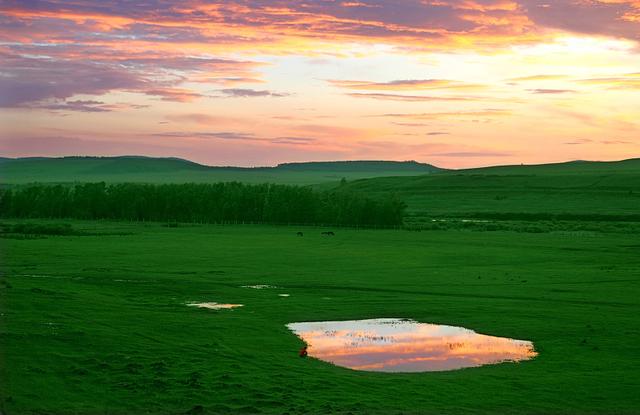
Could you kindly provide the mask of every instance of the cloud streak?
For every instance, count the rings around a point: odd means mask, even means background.
[[[568,75],[552,74],[539,74],[535,75],[532,75],[520,77],[510,78],[506,80],[512,82],[513,82],[548,81],[560,80],[568,78]]]
[[[384,90],[399,91],[433,90],[444,89],[451,89],[474,90],[486,88],[484,85],[472,84],[468,84],[463,82],[443,79],[415,79],[411,80],[396,80],[384,82],[378,82],[358,80],[328,80],[328,83],[332,86],[345,89],[358,90],[375,90],[380,91]]]
[[[348,93],[345,95],[355,98],[365,98],[379,100],[410,102],[427,102],[450,101],[475,101],[486,100],[486,98],[474,97],[452,96],[431,96],[409,95],[378,93]]]
[[[440,112],[426,113],[390,113],[378,115],[374,115],[374,117],[404,118],[420,120],[425,120],[445,118],[467,118],[490,117],[503,117],[512,115],[511,110],[499,109],[485,109],[487,110],[473,111]]]
[[[631,90],[640,89],[640,73],[632,73],[609,77],[604,77],[581,79],[577,81],[579,84],[594,86],[598,86],[610,89],[625,90]]]
[[[277,144],[294,145],[306,145],[317,141],[314,137],[284,136],[270,137],[258,136],[253,133],[229,131],[175,131],[173,132],[163,132],[150,134],[151,136],[164,138],[211,139],[215,139],[235,141],[240,141],[257,142]]]
[[[231,88],[227,89],[224,89],[217,91],[227,97],[238,97],[242,98],[259,97],[285,97],[291,95],[286,93],[278,93],[266,90],[258,90],[242,88]]]
[[[569,89],[551,89],[540,88],[536,89],[529,89],[528,91],[534,94],[550,94],[554,95],[561,94],[573,93],[577,92],[577,91]]]

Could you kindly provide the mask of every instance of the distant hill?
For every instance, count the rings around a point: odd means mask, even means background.
[[[333,162],[315,162],[293,163],[286,163],[280,164],[275,168],[279,170],[298,171],[316,171],[351,172],[358,172],[365,171],[370,172],[374,171],[381,172],[405,172],[418,174],[422,174],[442,171],[444,170],[429,164],[421,163],[414,161],[335,161]]]
[[[352,181],[345,185],[347,189],[368,194],[372,196],[393,193],[408,203],[410,214],[421,216],[472,216],[480,213],[501,212],[613,214],[634,215],[640,214],[640,158],[608,162],[575,161],[571,162],[537,165],[502,166],[437,172],[433,174],[409,177],[382,177]]]
[[[134,182],[167,183],[237,181],[252,183],[261,182],[268,182],[292,184],[319,184],[339,181],[343,178],[350,180],[386,176],[401,176],[433,173],[442,170],[434,166],[413,161],[402,162],[390,161],[354,161],[291,163],[282,164],[275,167],[260,167],[252,168],[209,166],[178,158],[158,158],[139,156],[120,156],[118,157],[81,157],[0,159],[0,183],[9,184],[18,184],[36,182],[63,183],[103,181],[108,182]]]
[[[626,170],[633,171],[637,171],[640,166],[640,158],[634,158],[618,161],[592,161],[578,160],[566,162],[531,165],[513,165],[497,166],[457,170],[458,173],[467,174],[473,174],[477,173],[486,174],[534,174],[538,175],[557,174],[579,174],[599,172],[621,172]]]
[[[319,189],[328,189],[338,186],[374,197],[393,193],[408,204],[410,215],[427,218],[440,216],[479,217],[494,213],[572,213],[635,215],[640,214],[640,158],[611,162],[576,161],[548,164],[499,166],[459,170],[447,170],[414,161],[352,161],[287,163],[272,167],[258,167],[254,168],[207,166],[179,158],[159,158],[136,156],[120,157],[0,158],[0,184],[13,185],[37,182],[46,183],[117,182],[168,183],[239,181],[249,183],[261,183],[265,182],[314,186]],[[347,180],[346,185],[339,183],[343,177]]]

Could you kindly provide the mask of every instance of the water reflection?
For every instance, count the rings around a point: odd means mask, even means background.
[[[240,287],[244,288],[248,288],[261,290],[262,289],[269,289],[278,288],[275,286],[263,284],[259,284],[257,285],[244,285]]]
[[[187,305],[201,308],[205,308],[217,310],[224,309],[230,309],[244,306],[241,304],[222,304],[214,302],[206,302],[202,303],[188,303]]]
[[[392,372],[414,372],[451,370],[510,361],[514,362],[530,359],[537,355],[531,342],[478,334],[471,330],[458,327],[419,323],[410,319],[379,319],[347,321],[290,323],[286,326],[307,343],[308,355],[337,365],[358,370]]]

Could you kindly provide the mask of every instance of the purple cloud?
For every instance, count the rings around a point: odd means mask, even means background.
[[[304,145],[310,144],[318,140],[312,138],[306,137],[276,137],[275,139],[269,140],[273,143],[278,144],[283,144]]]
[[[640,8],[637,1],[628,0],[614,1],[597,0],[587,1],[559,1],[537,0],[518,0],[529,18],[538,25],[574,32],[596,35],[603,35],[640,40],[639,20],[640,14]]]
[[[576,139],[572,141],[568,142],[564,142],[563,144],[568,145],[581,145],[591,143],[594,141],[590,139],[580,138],[582,139]]]
[[[282,93],[278,93],[265,90],[259,90],[239,88],[231,88],[227,89],[223,89],[218,91],[228,97],[283,97],[288,96],[291,94]]]
[[[56,100],[65,100],[78,94],[98,96],[114,91],[136,92],[158,97],[163,100],[179,102],[185,102],[202,97],[200,93],[179,86],[194,73],[217,73],[224,74],[243,73],[258,65],[253,62],[212,58],[174,57],[164,57],[145,58],[137,56],[120,57],[100,54],[92,59],[81,59],[83,55],[70,60],[66,55],[75,55],[80,52],[76,46],[44,47],[33,47],[26,45],[0,50],[1,68],[3,75],[0,79],[0,107],[25,107],[59,109],[100,112],[111,110],[104,107],[59,104]],[[89,55],[98,51],[91,51]]]
[[[226,140],[240,140],[261,141],[262,139],[255,136],[254,134],[250,133],[226,132],[227,131],[219,132],[176,132],[156,133],[151,135],[159,137],[182,138],[214,138]]]
[[[0,107],[14,107],[47,99],[65,99],[77,94],[100,95],[116,89],[137,89],[144,88],[146,80],[129,71],[112,66],[106,66],[93,63],[63,60],[53,60],[45,58],[29,58],[4,54],[3,58],[2,69],[5,76],[0,77]]]

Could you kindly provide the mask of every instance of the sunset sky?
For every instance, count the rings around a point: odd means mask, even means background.
[[[421,0],[356,0],[132,1],[128,0],[18,1],[0,1],[0,156],[125,155],[174,156],[214,165],[269,165],[291,161],[367,159],[415,160],[449,168],[502,164],[554,162],[578,159],[613,160],[640,156],[640,0]]]

